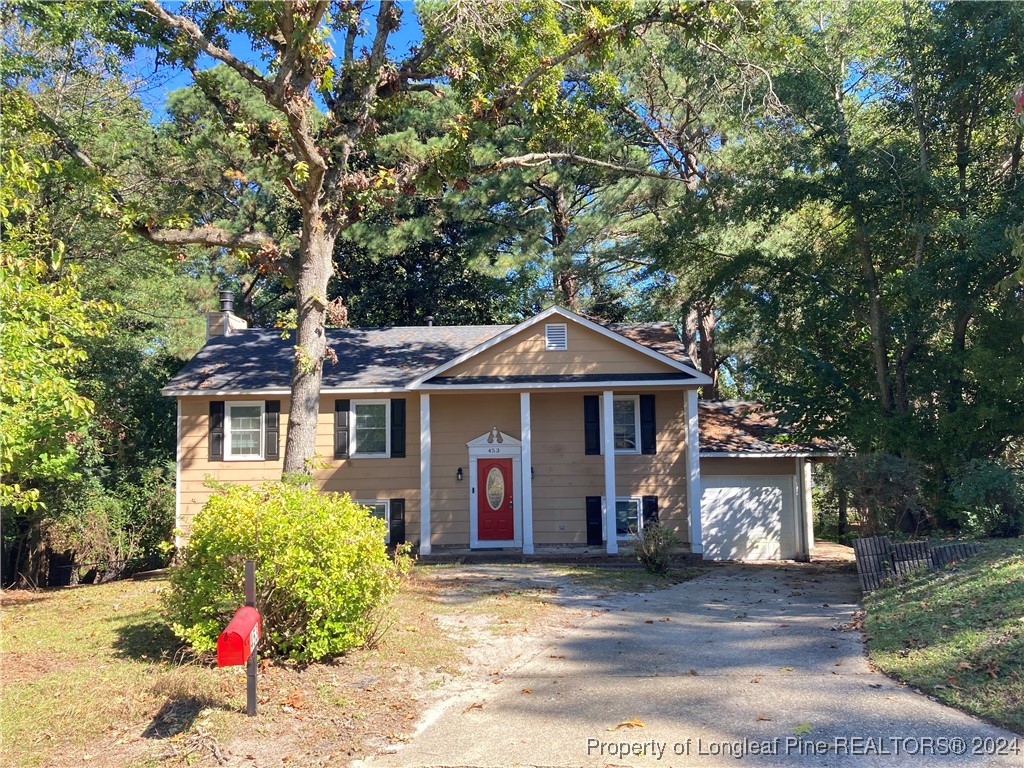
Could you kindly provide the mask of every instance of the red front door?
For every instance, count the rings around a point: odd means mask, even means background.
[[[489,459],[480,458],[478,462],[477,492],[478,500],[478,538],[482,541],[505,541],[514,539],[512,459]]]

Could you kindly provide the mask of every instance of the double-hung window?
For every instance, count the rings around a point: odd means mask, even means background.
[[[641,534],[643,526],[642,497],[616,497],[615,504],[615,516],[616,536],[618,540],[636,538]],[[602,539],[607,541],[607,530],[605,522],[602,518]]]
[[[368,508],[373,516],[384,520],[388,526],[388,530],[385,536],[385,543],[390,543],[390,504],[388,500],[373,500],[371,501],[356,501],[357,504]]]
[[[352,400],[352,410],[354,423],[351,432],[351,443],[350,455],[354,457],[388,457],[390,453],[390,409],[388,400]]]
[[[263,434],[264,404],[260,402],[226,402],[226,453],[225,458],[229,460],[261,460],[264,456]]]
[[[640,412],[638,396],[614,396],[613,401],[613,423],[614,445],[615,452],[619,454],[640,454]]]

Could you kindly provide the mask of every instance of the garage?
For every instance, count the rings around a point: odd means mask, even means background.
[[[795,559],[806,554],[801,548],[792,476],[709,476],[702,477],[701,505],[704,558],[715,560],[766,560]]]
[[[822,440],[796,441],[779,423],[777,415],[766,410],[762,404],[738,401],[700,402],[700,471],[701,477],[700,536],[705,560],[807,560],[814,543],[812,500],[812,462],[833,460],[837,456],[835,446]]]

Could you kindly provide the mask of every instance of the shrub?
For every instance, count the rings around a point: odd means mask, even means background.
[[[673,550],[678,546],[679,540],[671,530],[658,524],[644,526],[635,547],[635,555],[649,573],[662,574],[668,570]]]
[[[916,462],[895,455],[877,453],[845,457],[836,462],[834,473],[834,486],[837,493],[848,493],[851,505],[861,523],[860,536],[872,536],[882,534],[907,533],[917,534],[927,518],[922,493],[922,466]]]
[[[256,561],[256,605],[263,618],[265,652],[297,660],[308,661],[339,655],[372,639],[379,622],[379,611],[384,611],[412,561],[403,550],[391,559],[384,544],[385,524],[345,495],[322,493],[311,488],[277,482],[258,486],[219,487],[195,519],[181,565],[173,572],[166,604],[175,633],[199,653],[215,650],[216,638],[243,600],[244,560]]]
[[[960,524],[962,530],[972,535],[982,537],[1015,537],[1024,534],[1024,483],[1019,475],[1003,463],[991,460],[971,460],[960,469],[950,483],[950,491],[954,504],[952,515]]]

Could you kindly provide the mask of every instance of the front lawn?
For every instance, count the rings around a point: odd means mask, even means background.
[[[590,614],[558,606],[558,593],[636,591],[662,587],[693,574],[682,572],[673,578],[652,577],[636,569],[525,565],[494,568],[417,566],[399,592],[390,615],[392,626],[377,648],[352,652],[331,664],[261,664],[259,717],[250,721],[245,712],[245,677],[242,668],[219,669],[192,661],[177,652],[178,644],[161,617],[160,596],[166,581],[123,582],[36,592],[4,591],[0,627],[0,765],[174,768],[240,762],[253,766],[342,764],[409,737],[423,709],[447,682],[458,676],[480,674],[493,683],[502,664],[527,650],[526,642]]]
[[[871,662],[880,670],[922,690],[944,703],[1024,734],[1024,539],[983,541],[981,553],[962,562],[891,588],[876,591],[866,599],[865,633]]]

